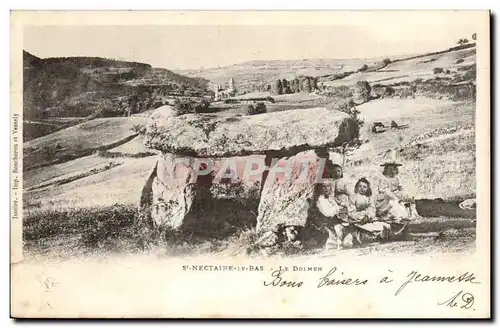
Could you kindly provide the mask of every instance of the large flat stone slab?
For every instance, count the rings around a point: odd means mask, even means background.
[[[350,127],[356,123],[345,113],[329,110],[325,108],[315,108],[268,113],[250,116],[221,117],[214,114],[187,114],[178,116],[172,106],[164,106],[157,109],[149,118],[146,130],[146,146],[166,153],[181,154],[185,156],[206,157],[221,157],[242,156],[254,154],[271,154],[275,151],[279,157],[293,154],[315,148],[338,146],[353,138]]]

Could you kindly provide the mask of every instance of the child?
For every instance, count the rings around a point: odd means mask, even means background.
[[[354,194],[351,195],[349,201],[349,221],[354,224],[354,226],[358,228],[353,235],[354,239],[361,245],[361,235],[363,231],[369,232],[372,235],[377,236],[382,239],[387,238],[390,230],[390,226],[388,223],[377,221],[375,217],[376,211],[375,204],[372,198],[372,192],[370,182],[365,178],[360,178],[357,182],[354,189]]]

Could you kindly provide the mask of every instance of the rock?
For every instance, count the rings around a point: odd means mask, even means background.
[[[475,210],[476,208],[476,199],[467,199],[463,201],[458,206],[462,209],[471,210]]]
[[[239,203],[250,211],[256,208],[259,200],[261,180],[259,176],[252,176],[244,180],[242,178],[244,174],[243,170],[245,164],[250,157],[239,157],[223,159],[229,162],[233,163],[236,170],[236,177],[234,181],[227,179],[215,180],[222,166],[223,160],[199,159],[193,157],[164,153],[160,157],[144,187],[141,199],[141,212],[147,211],[155,226],[165,226],[171,229],[178,229],[182,227],[188,214],[211,216],[211,213],[202,213],[210,210],[213,204],[218,201],[232,200]],[[199,167],[200,163],[212,163],[208,174],[202,175],[194,168]]]
[[[185,217],[190,211],[197,192],[197,187],[192,166],[195,158],[179,156],[171,154],[162,154],[157,163],[155,176],[150,186],[151,190],[150,194],[151,199],[150,212],[151,218],[156,226],[166,226],[170,228],[177,229],[181,227]],[[172,171],[175,166],[175,172]]]
[[[263,187],[258,210],[257,224],[256,231],[266,231],[277,230],[279,226],[295,226],[304,227],[308,220],[312,206],[314,206],[314,202],[316,182],[316,174],[318,163],[318,156],[313,152],[304,152],[290,158],[283,159],[277,164],[277,168],[289,165],[292,167],[290,179],[285,179],[285,173],[270,173]],[[310,161],[303,179],[298,179],[301,175],[300,166],[300,161],[306,159]]]
[[[343,127],[358,124],[345,113],[330,111],[324,108],[317,108],[267,113],[253,116],[231,117],[223,117],[211,114],[187,114],[178,116],[172,106],[164,106],[157,109],[151,116],[147,123],[145,141],[147,147],[167,153],[182,154],[186,156],[209,157],[220,157],[243,156],[253,154],[267,154],[271,152],[281,152],[284,156],[319,147],[335,147],[356,136],[342,135]]]
[[[354,100],[357,104],[361,104],[366,102],[370,100],[371,89],[370,84],[366,81],[358,81],[355,86],[353,94]]]

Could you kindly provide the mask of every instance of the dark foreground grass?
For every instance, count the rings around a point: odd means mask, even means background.
[[[130,253],[157,250],[166,255],[188,255],[210,253],[221,253],[229,256],[245,254],[252,255],[261,253],[256,244],[258,236],[252,228],[247,227],[235,230],[223,236],[210,236],[191,229],[176,231],[168,229],[151,230],[141,223],[138,210],[135,206],[117,204],[113,206],[96,208],[48,209],[37,208],[25,211],[23,222],[23,239],[25,250],[29,253],[45,255],[54,253],[60,256],[76,256],[91,253]],[[415,248],[413,252],[438,251],[462,251],[465,244],[472,245],[475,238],[475,221],[467,219],[442,217],[438,218],[419,218],[409,226],[410,238],[402,244],[394,243],[384,246],[368,245],[360,252],[367,252],[367,248],[375,250],[381,247],[388,252],[408,252]],[[265,255],[315,255],[315,249],[304,249],[299,246],[285,244],[281,246],[267,249]]]
[[[26,251],[37,253],[49,253],[54,251],[70,255],[75,255],[88,253],[131,252],[145,251],[153,248],[160,249],[171,255],[226,251],[233,252],[247,252],[247,245],[253,244],[256,238],[251,230],[235,230],[224,236],[209,236],[191,229],[176,231],[167,228],[151,229],[141,222],[137,206],[116,204],[108,207],[88,208],[54,209],[35,208],[25,211],[23,222],[23,242]]]

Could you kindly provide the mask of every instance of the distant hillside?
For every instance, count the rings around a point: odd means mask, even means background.
[[[271,84],[277,79],[283,79],[291,80],[300,76],[308,76],[317,77],[332,74],[338,74],[350,71],[356,71],[364,65],[372,66],[385,58],[370,58],[368,59],[309,59],[287,60],[270,60],[250,61],[232,65],[214,68],[202,69],[182,70],[176,71],[180,74],[190,77],[201,77],[217,83],[227,83],[231,77],[235,80],[236,86],[239,90],[254,91],[260,86],[266,84]],[[393,58],[401,58],[397,56]]]
[[[273,85],[277,79],[285,79],[289,81],[304,76],[317,77],[319,82],[328,82],[324,85],[334,85],[353,84],[345,78],[356,74],[356,79],[370,75],[375,75],[389,68],[388,65],[392,63],[399,63],[403,67],[406,62],[432,56],[446,56],[447,53],[465,51],[476,46],[472,43],[431,53],[370,58],[340,59],[310,59],[288,60],[270,60],[250,61],[232,65],[205,69],[179,70],[178,73],[190,77],[201,77],[217,83],[227,83],[230,78],[234,79],[236,87],[239,91],[253,92],[266,90],[267,85]],[[469,54],[476,50],[469,50]]]
[[[162,68],[154,68],[147,64],[134,62],[130,62],[94,57],[39,58],[23,50],[23,101],[24,119],[30,121],[27,125],[25,141],[52,132],[58,128],[72,125],[73,121],[66,121],[62,124],[55,124],[53,119],[75,117],[85,118],[123,116],[148,110],[158,107],[165,103],[164,97],[172,95],[183,95],[196,96],[205,94],[208,81],[202,78],[192,78],[183,76]]]

